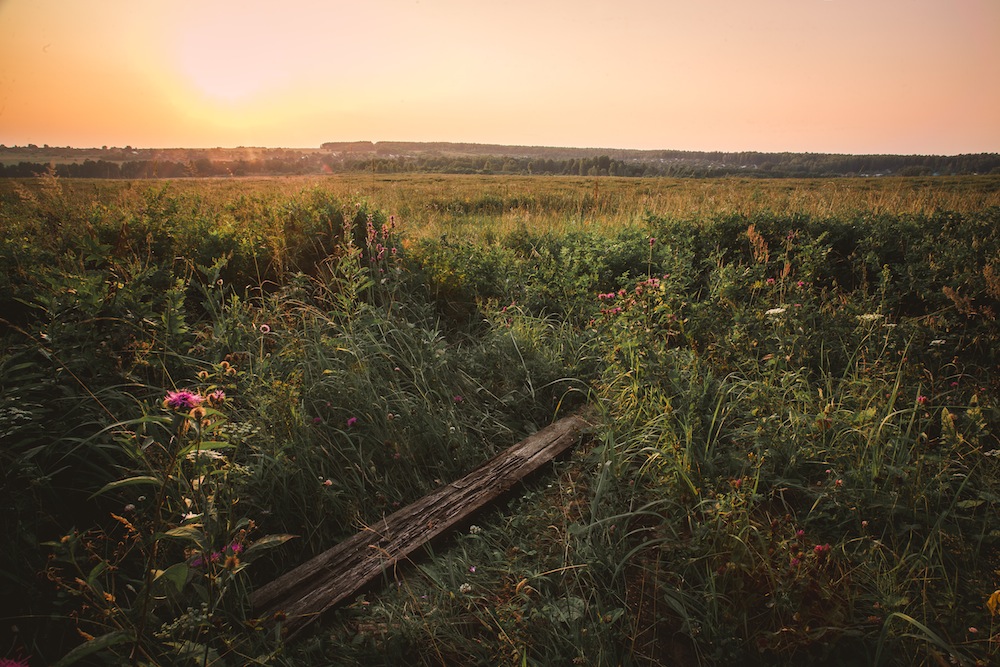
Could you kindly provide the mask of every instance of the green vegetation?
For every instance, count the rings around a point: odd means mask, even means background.
[[[510,664],[988,664],[1000,657],[1000,413],[996,316],[1000,308],[1000,212],[997,177],[805,181],[357,176],[323,179],[160,182],[33,180],[0,183],[0,530],[1,657],[39,664],[285,665]],[[253,619],[248,591],[461,474],[534,430],[578,409],[593,423],[584,444],[451,538],[434,544],[293,642],[282,641],[281,619]]]
[[[233,177],[354,173],[409,174],[413,173],[649,177],[688,177],[713,178],[734,176],[764,178],[843,177],[848,176],[919,176],[994,175],[1000,173],[1000,155],[987,153],[948,156],[930,155],[862,155],[741,152],[736,153],[657,150],[573,148],[456,143],[396,142],[329,142],[316,149],[272,148],[233,148],[187,149],[114,147],[90,148],[0,146],[0,177],[34,177],[53,172],[60,177],[109,179],[130,178]]]

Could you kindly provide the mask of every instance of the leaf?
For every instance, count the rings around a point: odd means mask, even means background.
[[[968,500],[957,502],[956,505],[959,509],[973,509],[982,505],[987,501],[980,499],[976,499],[974,500]]]
[[[90,499],[109,491],[127,486],[147,484],[153,485],[161,483],[161,480],[156,476],[143,475],[115,481],[107,484],[99,490],[90,496]]]
[[[175,586],[177,592],[181,592],[187,580],[190,568],[186,562],[179,562],[171,566],[165,570],[157,570],[154,577],[154,581],[164,578]]]
[[[204,541],[204,534],[200,529],[200,524],[190,524],[176,527],[161,534],[166,537],[190,541],[200,546]]]
[[[55,667],[65,667],[73,664],[81,659],[98,651],[117,645],[134,641],[134,638],[131,632],[119,630],[97,637],[82,644],[76,647],[68,653],[60,660],[52,665]]]
[[[249,558],[256,555],[261,552],[278,546],[289,540],[299,536],[288,534],[273,534],[262,537],[249,546],[244,554],[244,558]]]

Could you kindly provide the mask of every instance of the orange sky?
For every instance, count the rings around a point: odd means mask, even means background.
[[[323,141],[354,140],[448,141],[563,146],[860,153],[949,154],[1000,151],[1000,1],[991,0],[288,0],[282,3],[247,0],[0,0],[0,144],[152,147],[259,146],[317,147]]]

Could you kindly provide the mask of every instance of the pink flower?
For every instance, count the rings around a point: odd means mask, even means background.
[[[358,421],[357,417],[351,417],[348,418],[345,425],[349,428],[353,427],[357,422]]]
[[[226,395],[223,389],[216,389],[208,395],[208,400],[210,405],[214,407],[218,407],[224,403],[226,399]]]
[[[173,392],[168,392],[163,402],[164,407],[175,410],[189,410],[198,406],[202,403],[203,399],[199,394],[184,390]]]
[[[656,241],[656,238],[654,237],[650,237],[649,240],[649,244],[651,248],[655,243]]]
[[[923,395],[919,395],[916,400],[917,400],[918,405],[922,405],[921,406],[925,405],[928,401],[928,397]]]
[[[456,403],[460,403],[464,400],[462,396],[460,395],[455,395],[452,400]]]
[[[797,287],[801,288],[805,285],[804,281],[801,281],[801,280],[797,282]]]
[[[769,278],[766,280],[766,284],[771,285],[775,284],[775,279],[773,278]]]
[[[322,418],[318,416],[317,416],[312,419],[312,423],[315,424],[319,424],[323,422]]]
[[[243,551],[243,547],[240,543],[236,542],[232,542],[228,547],[230,552],[234,554],[238,554]]]
[[[269,325],[265,324],[261,324],[259,328],[259,329],[262,334],[267,334],[271,332],[271,329]]]

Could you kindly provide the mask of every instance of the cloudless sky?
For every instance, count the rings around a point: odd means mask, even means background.
[[[17,145],[180,147],[249,146],[317,147],[324,141],[446,141],[557,146],[702,150],[928,154],[1000,152],[1000,0],[285,0],[0,0],[0,144]]]

